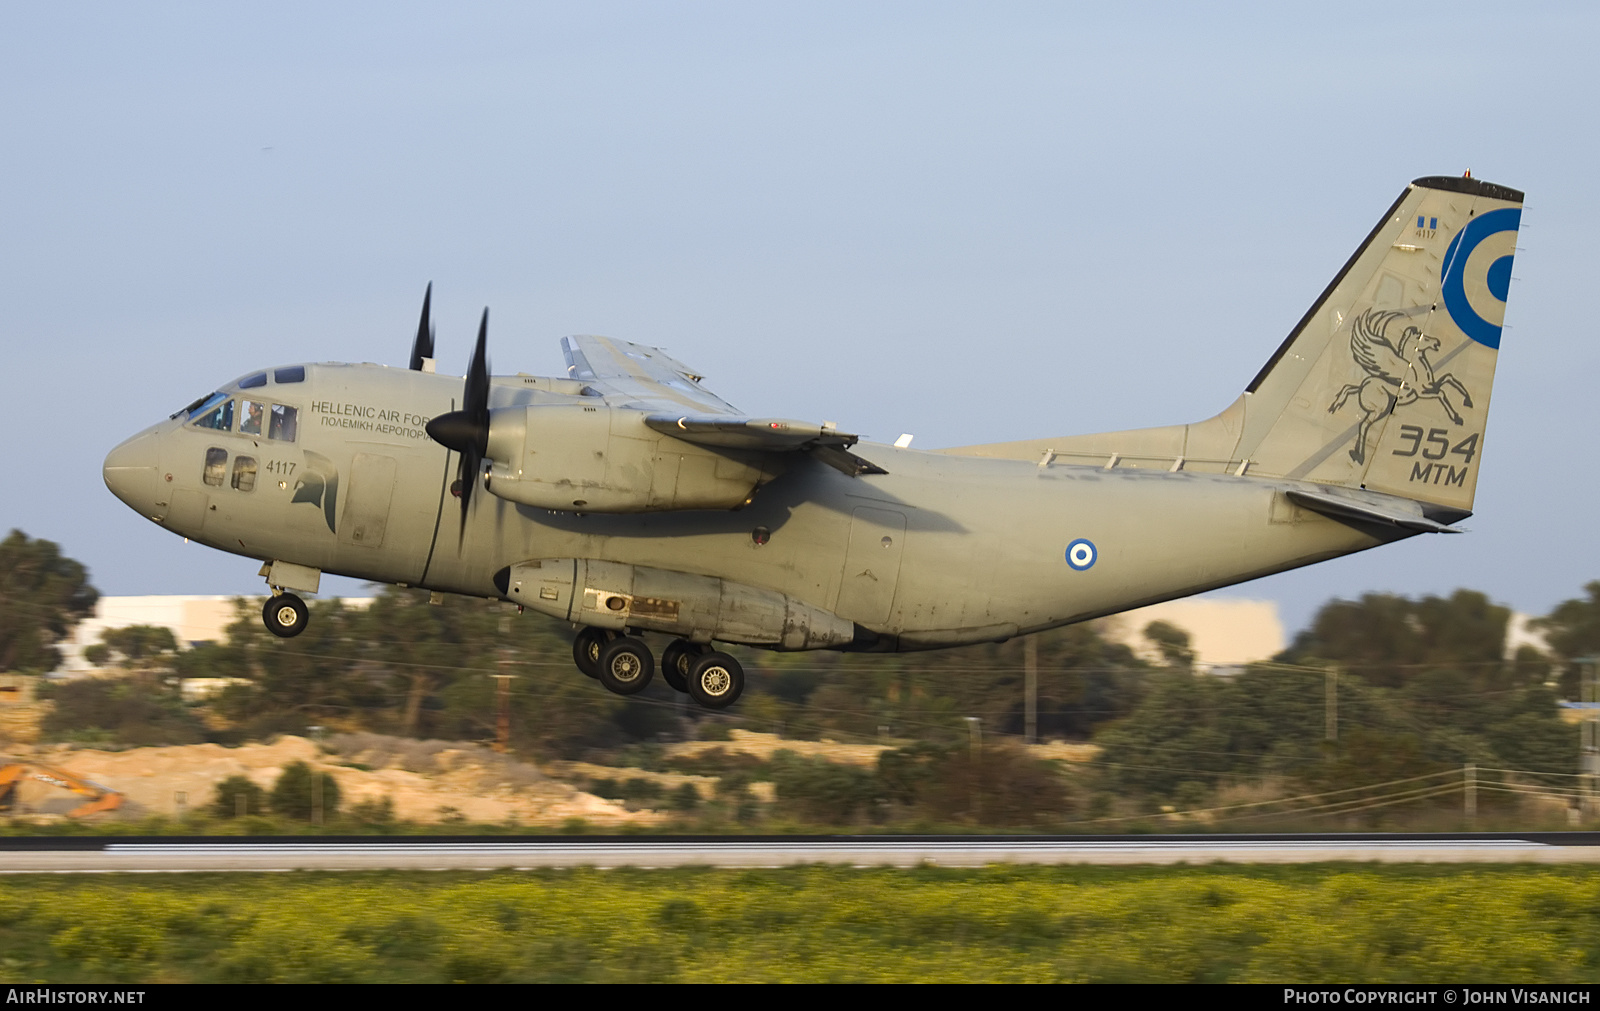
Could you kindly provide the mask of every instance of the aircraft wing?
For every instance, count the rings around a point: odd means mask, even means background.
[[[738,410],[700,386],[702,376],[657,349],[602,336],[578,335],[561,339],[570,378],[587,383],[603,394],[630,398],[634,407],[701,414],[738,414]]]
[[[607,337],[582,335],[562,339],[569,377],[587,383],[604,395],[626,397],[626,406],[649,411],[644,422],[657,431],[691,443],[722,448],[771,452],[809,452],[817,459],[851,476],[886,471],[846,450],[860,440],[858,435],[836,431],[835,426],[784,419],[748,417],[699,385],[703,377],[657,349]]]

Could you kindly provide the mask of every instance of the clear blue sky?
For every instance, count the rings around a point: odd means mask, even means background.
[[[1596,223],[1596,188],[1580,179],[1596,162],[1600,7],[1577,3],[1107,4],[589,2],[560,4],[14,4],[0,33],[0,290],[6,294],[0,525],[58,541],[106,593],[258,593],[255,563],[188,544],[130,512],[103,488],[99,467],[110,446],[225,381],[262,365],[309,360],[404,362],[424,283],[434,280],[442,367],[461,371],[478,311],[491,305],[496,370],[560,373],[559,336],[595,332],[670,348],[726,399],[751,412],[831,419],[878,440],[911,431],[924,447],[1195,421],[1235,398],[1407,180],[1462,171],[1528,191],[1528,200],[1471,534],[1413,541],[1224,591],[1278,600],[1292,629],[1328,598],[1378,589],[1416,595],[1469,587],[1538,614],[1600,577],[1593,409],[1600,383],[1590,297],[1600,261],[1581,235]]]

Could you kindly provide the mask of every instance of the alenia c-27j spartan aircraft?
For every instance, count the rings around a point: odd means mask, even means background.
[[[321,572],[512,602],[574,623],[577,667],[621,695],[642,690],[657,667],[642,632],[671,636],[659,663],[667,682],[710,709],[730,706],[744,687],[741,665],[715,642],[786,650],[911,651],[1006,639],[1247,580],[1428,532],[1447,532],[1472,509],[1522,200],[1521,192],[1469,178],[1426,177],[1408,186],[1238,399],[1217,416],[1194,424],[927,451],[862,442],[831,424],[747,416],[705,389],[697,372],[651,348],[594,335],[564,339],[567,377],[489,376],[485,316],[464,382],[435,373],[427,297],[408,369],[345,363],[298,364],[251,372],[114,448],[103,466],[107,487],[128,505],[175,534],[264,562],[266,627],[285,638],[305,628],[308,608],[291,590],[316,593]]]

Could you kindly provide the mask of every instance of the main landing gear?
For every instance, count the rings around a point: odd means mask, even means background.
[[[309,619],[308,607],[301,598],[291,593],[279,592],[266,601],[262,614],[265,627],[273,634],[282,638],[293,638],[305,630]]]
[[[674,639],[662,653],[660,665],[662,676],[673,689],[690,695],[701,706],[711,709],[724,709],[737,700],[744,688],[744,672],[735,657],[683,639]],[[574,660],[582,673],[599,681],[609,690],[620,695],[631,695],[645,689],[655,673],[656,663],[648,646],[640,639],[604,629],[586,627],[578,633],[573,645]]]

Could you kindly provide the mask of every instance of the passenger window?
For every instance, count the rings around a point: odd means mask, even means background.
[[[195,422],[195,427],[222,431],[232,431],[233,424],[234,404],[233,400],[227,400],[202,416]]]
[[[305,369],[303,365],[277,369],[274,373],[275,381],[281,384],[304,382],[305,374]]]
[[[255,458],[244,456],[235,457],[231,482],[234,489],[246,492],[252,491],[256,483],[257,465]]]
[[[296,440],[297,429],[297,408],[276,404],[271,406],[268,438],[275,440],[292,442]]]
[[[213,447],[208,449],[206,453],[203,477],[205,484],[218,487],[222,487],[228,454],[226,449]]]
[[[241,401],[239,433],[244,434],[258,436],[262,435],[263,415],[267,405],[257,401]]]
[[[240,388],[245,389],[261,387],[266,385],[267,379],[266,372],[255,374],[244,379],[239,382]]]

